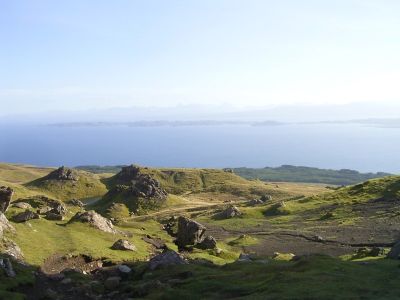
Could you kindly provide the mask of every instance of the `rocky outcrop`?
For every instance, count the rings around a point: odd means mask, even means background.
[[[79,175],[77,171],[63,166],[55,170],[48,174],[45,178],[47,180],[61,180],[78,181],[79,179]]]
[[[15,229],[10,223],[6,217],[1,211],[0,214],[0,237],[4,236],[3,235],[3,232],[8,231],[15,232]]]
[[[16,277],[16,274],[14,270],[10,259],[8,258],[0,258],[0,269],[3,269],[7,277]]]
[[[168,250],[152,258],[149,262],[149,269],[152,270],[165,266],[174,265],[178,265],[187,264],[187,263],[179,254],[172,250]]]
[[[258,199],[252,199],[254,200],[250,200],[248,203],[248,205],[253,206],[264,204],[264,202],[262,200]]]
[[[398,241],[392,248],[389,253],[388,252],[387,258],[392,259],[400,259],[400,241]]]
[[[11,240],[4,238],[2,241],[2,253],[3,253],[9,256],[18,261],[22,261],[24,260],[24,256],[21,249],[20,248],[16,243]]]
[[[236,217],[241,215],[241,213],[239,209],[235,206],[230,206],[220,213],[220,217],[226,219]]]
[[[28,221],[34,219],[38,219],[40,218],[39,214],[36,213],[29,210],[27,210],[25,211],[14,216],[13,216],[12,220],[15,222],[20,223]]]
[[[14,207],[22,209],[32,209],[32,207],[29,203],[23,202],[14,202],[12,205],[12,207]]]
[[[69,203],[74,206],[76,206],[82,208],[84,207],[83,201],[82,203],[80,200],[76,199],[71,199]]]
[[[121,181],[125,182],[129,182],[137,179],[138,174],[139,176],[140,171],[140,167],[135,165],[128,165],[130,166],[122,167],[122,168],[120,172],[115,175],[115,179],[116,178]]]
[[[210,236],[207,236],[204,240],[197,245],[198,248],[205,250],[209,249],[213,249],[217,248],[217,242],[214,237]]]
[[[102,231],[112,233],[116,233],[116,231],[113,226],[112,222],[108,219],[103,217],[99,214],[92,210],[91,211],[81,212],[76,213],[71,219],[69,223],[77,222],[88,223],[90,226]]]
[[[265,195],[261,196],[260,200],[265,203],[265,202],[269,202],[273,200],[271,199],[273,199],[271,195]]]
[[[195,221],[185,217],[178,217],[178,229],[177,234],[176,243],[179,247],[183,248],[190,245],[195,245],[200,243],[203,241],[205,232],[206,231],[206,227],[199,223]]]
[[[56,221],[60,221],[64,220],[64,219],[63,215],[56,213],[52,212],[54,211],[50,211],[46,213],[45,217],[47,220]]]
[[[121,239],[117,241],[112,245],[111,249],[116,250],[132,251],[136,251],[136,247],[130,241]]]
[[[5,212],[6,212],[10,204],[14,191],[13,189],[9,187],[1,186],[0,189],[0,212],[4,213]]]

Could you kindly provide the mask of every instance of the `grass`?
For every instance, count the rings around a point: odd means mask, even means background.
[[[378,299],[398,299],[400,292],[400,288],[398,284],[398,277],[400,273],[398,262],[383,260],[375,260],[364,266],[357,262],[345,261],[325,256],[312,256],[296,262],[265,260],[253,262],[234,263],[221,266],[189,265],[172,267],[155,271],[145,277],[141,280],[127,283],[137,287],[151,281],[158,280],[165,283],[170,278],[176,278],[184,272],[190,271],[193,276],[180,282],[178,286],[167,286],[162,289],[149,289],[146,299],[229,299],[233,298],[242,299]]]

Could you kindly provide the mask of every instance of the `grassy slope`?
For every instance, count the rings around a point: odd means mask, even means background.
[[[361,173],[351,170],[333,170],[285,165],[280,167],[274,168],[269,167],[256,169],[257,168],[237,168],[233,169],[236,174],[248,179],[259,179],[265,181],[274,181],[297,182],[322,183],[337,185],[347,185],[354,184],[375,178],[380,178],[391,174],[385,173]]]
[[[75,198],[82,200],[95,197],[100,197],[104,195],[107,191],[106,185],[101,181],[101,176],[82,171],[79,171],[79,181],[59,180],[50,180],[45,177],[42,177],[25,184],[25,186],[32,190],[50,195],[54,197],[61,200],[69,200]]]

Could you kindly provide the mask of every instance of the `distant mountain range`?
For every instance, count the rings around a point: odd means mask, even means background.
[[[247,179],[257,179],[268,182],[293,182],[318,183],[336,185],[347,185],[356,184],[370,179],[383,177],[392,175],[393,174],[383,172],[373,173],[361,173],[354,170],[345,169],[339,170],[323,169],[301,166],[284,165],[274,168],[270,167],[260,168],[248,168],[244,167],[231,169],[234,173]],[[88,165],[86,166],[78,166],[77,169],[88,171],[94,173],[118,173],[124,165],[110,166],[104,166]]]

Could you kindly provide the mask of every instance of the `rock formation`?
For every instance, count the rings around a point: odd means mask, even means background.
[[[211,249],[215,249],[217,247],[217,243],[214,237],[210,236],[207,236],[202,242],[197,245],[197,247],[204,250]]]
[[[46,179],[49,180],[64,180],[77,181],[79,180],[79,176],[77,171],[63,166],[53,171],[46,176]]]
[[[15,232],[15,231],[14,227],[13,227],[5,216],[1,211],[0,214],[0,239],[3,235],[3,232],[8,231]]]
[[[160,267],[171,265],[178,265],[187,264],[187,263],[179,254],[172,250],[168,250],[152,258],[149,262],[149,268],[150,270],[154,270]]]
[[[113,226],[112,222],[108,219],[103,217],[99,214],[92,210],[91,211],[81,212],[76,213],[71,219],[68,223],[77,222],[88,223],[90,226],[102,231],[112,233],[116,233],[116,231]]]
[[[387,257],[391,259],[400,259],[400,241],[396,243],[392,248],[388,254]]]
[[[221,211],[220,217],[227,219],[230,218],[236,217],[241,215],[241,213],[239,209],[235,206],[230,206],[227,208],[222,212]]]
[[[0,189],[0,212],[2,212],[2,213],[6,212],[10,204],[12,197],[14,193],[14,190],[9,187],[1,186]]]
[[[12,220],[15,222],[20,223],[25,222],[29,220],[35,219],[39,219],[40,218],[39,214],[36,213],[29,210],[27,210],[25,211],[14,216],[13,216]]]
[[[193,220],[181,216],[178,220],[178,228],[176,242],[177,245],[182,248],[186,246],[198,244],[202,242],[204,238],[204,234],[206,230],[206,227],[199,223]]]

